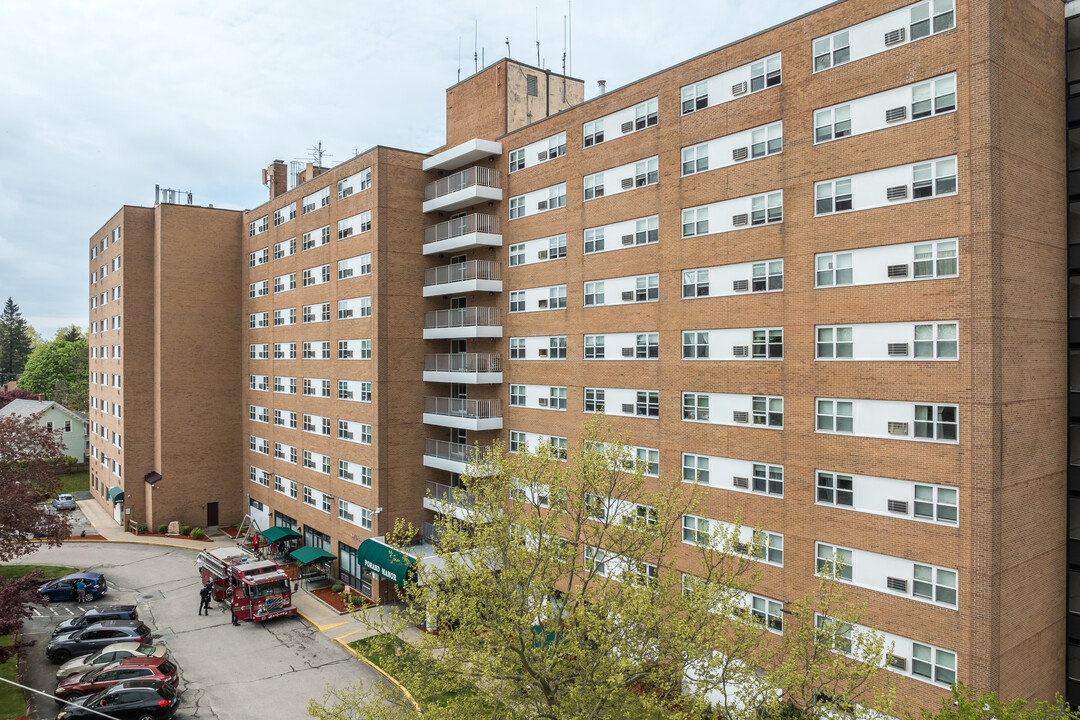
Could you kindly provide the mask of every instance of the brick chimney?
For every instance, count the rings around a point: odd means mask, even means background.
[[[281,160],[274,160],[270,166],[262,171],[262,181],[264,185],[268,185],[270,189],[270,198],[271,200],[287,192],[288,182],[288,169],[286,164]]]

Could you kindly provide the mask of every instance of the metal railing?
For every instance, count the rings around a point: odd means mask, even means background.
[[[434,500],[467,507],[474,504],[472,497],[464,487],[455,487],[430,481],[426,481],[426,496]]]
[[[498,261],[484,260],[474,260],[462,263],[458,263],[425,269],[424,286],[434,286],[450,283],[474,280],[501,280],[501,265]]]
[[[497,399],[465,399],[427,396],[425,400],[425,413],[438,415],[472,419],[501,418],[501,402]]]
[[[426,354],[424,370],[430,372],[488,373],[493,372],[501,372],[501,355],[492,353],[451,353],[447,354]]]
[[[463,189],[477,185],[494,188],[501,188],[501,173],[495,169],[477,166],[473,166],[441,178],[428,184],[425,188],[425,200],[429,201]]]
[[[500,326],[500,309],[495,307],[466,307],[425,312],[425,329],[485,326]]]
[[[500,234],[500,220],[498,216],[474,213],[426,227],[424,240],[425,244],[448,239],[476,232],[491,234]]]
[[[463,463],[482,463],[490,448],[427,438],[425,448],[425,455]]]

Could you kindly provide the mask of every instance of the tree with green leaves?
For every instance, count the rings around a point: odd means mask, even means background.
[[[684,531],[683,516],[695,514],[704,497],[702,487],[662,479],[598,418],[587,424],[580,445],[504,453],[498,445],[483,456],[455,491],[433,499],[443,511],[435,522],[438,539],[433,562],[423,562],[401,590],[402,609],[379,616],[377,637],[367,647],[413,695],[427,719],[656,719],[773,716],[810,717],[830,708],[864,708],[873,701],[883,654],[872,632],[852,645],[836,637],[858,622],[839,601],[830,579],[790,617],[758,611],[748,594],[758,580],[758,559],[768,552],[762,533],[740,527],[739,520]],[[380,684],[332,691],[309,708],[322,720],[418,718],[417,709],[390,686]],[[404,553],[416,539],[416,530],[399,522],[387,541]],[[403,647],[397,638],[413,626],[435,625],[438,631]],[[815,614],[824,608],[839,625],[815,628]],[[787,667],[782,663],[788,639],[801,660]]]
[[[58,329],[56,333],[55,340],[64,340],[68,342],[74,342],[88,338],[77,324],[72,324]]]
[[[0,384],[16,379],[23,370],[31,353],[32,340],[29,326],[11,297],[9,297],[0,316]]]
[[[89,387],[89,345],[84,337],[73,341],[62,339],[42,343],[35,347],[19,380],[19,387],[34,393],[40,393],[70,409],[84,414],[88,412]]]
[[[937,710],[922,710],[919,720],[1080,720],[1080,710],[1072,709],[1059,694],[1053,702],[1043,701],[1029,703],[1021,698],[1009,701],[1001,700],[997,693],[981,693],[961,683],[956,683],[951,690],[951,695],[942,698],[941,705]]]

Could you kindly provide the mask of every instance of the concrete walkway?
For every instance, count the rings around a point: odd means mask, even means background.
[[[115,522],[113,518],[95,499],[77,501],[77,505],[87,519],[94,527],[97,533],[104,537],[107,542],[132,542],[200,550],[216,547],[231,546],[235,544],[235,540],[219,531],[214,535],[209,537],[209,541],[195,540],[180,535],[164,537],[136,535],[127,531]],[[80,538],[72,538],[71,541],[81,541]]]

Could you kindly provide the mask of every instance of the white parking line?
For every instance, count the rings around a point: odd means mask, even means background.
[[[67,608],[64,608],[67,612],[69,615],[73,616],[74,614],[74,613],[71,609]]]

